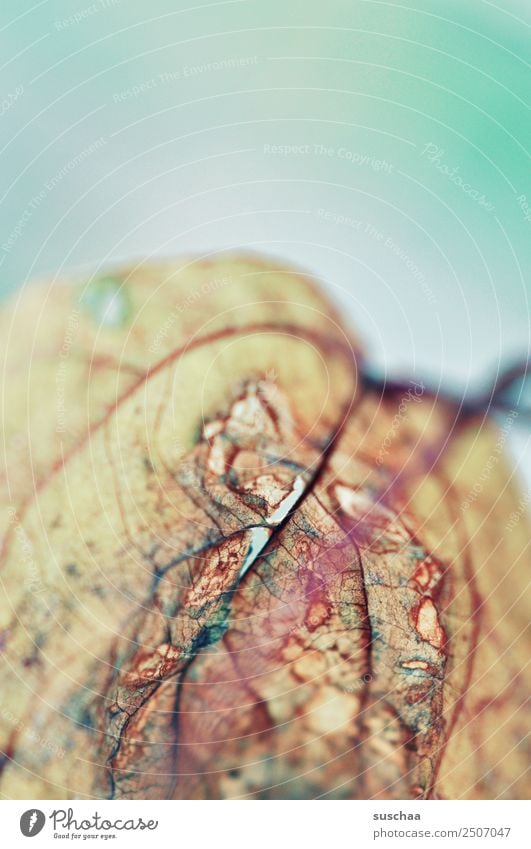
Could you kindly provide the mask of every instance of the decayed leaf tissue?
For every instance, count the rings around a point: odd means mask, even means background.
[[[526,708],[528,524],[504,449],[504,432],[481,413],[460,417],[455,405],[418,384],[386,393],[363,379],[363,349],[312,280],[274,261],[227,255],[210,262],[193,258],[121,269],[99,279],[35,283],[1,310],[3,455],[0,653],[0,792],[4,798],[226,799],[230,798],[481,799],[527,797]]]

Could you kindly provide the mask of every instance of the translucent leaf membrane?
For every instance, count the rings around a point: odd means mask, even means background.
[[[35,285],[6,307],[0,320],[4,345],[4,455],[0,643],[2,686],[0,720],[1,794],[15,798],[439,798],[525,797],[525,630],[529,611],[524,597],[528,532],[515,487],[506,468],[495,429],[478,421],[458,419],[452,403],[415,390],[404,399],[380,394],[360,381],[361,352],[313,283],[301,274],[252,257],[227,256],[208,263],[192,259],[117,271],[98,280]]]

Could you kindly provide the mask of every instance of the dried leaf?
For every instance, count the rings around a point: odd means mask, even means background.
[[[212,262],[194,260],[127,269],[83,286],[70,280],[36,285],[2,311],[0,325],[4,347],[4,442],[2,579],[0,747],[4,752],[0,792],[11,798],[235,798],[492,798],[525,796],[525,629],[530,614],[524,593],[528,527],[503,456],[500,434],[487,422],[459,419],[455,407],[413,384],[406,396],[383,395],[360,381],[361,350],[313,283],[301,274],[249,257],[228,256]]]

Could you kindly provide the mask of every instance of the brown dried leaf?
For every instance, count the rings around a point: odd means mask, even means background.
[[[4,310],[0,323],[5,342],[2,597],[0,628],[2,675],[0,746],[4,753],[0,792],[14,798],[109,796],[119,798],[309,798],[524,797],[525,680],[527,605],[524,598],[527,521],[509,522],[519,500],[490,424],[458,421],[452,405],[415,389],[396,425],[398,397],[381,397],[359,381],[360,352],[316,288],[302,275],[247,257],[226,257],[211,264],[193,260],[126,270],[82,289],[71,282],[36,286]],[[489,467],[479,498],[469,495]]]

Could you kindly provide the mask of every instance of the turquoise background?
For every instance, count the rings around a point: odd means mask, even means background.
[[[3,295],[37,275],[58,275],[75,270],[87,275],[130,258],[244,247],[263,251],[297,262],[324,280],[368,346],[375,365],[389,374],[409,374],[458,391],[474,388],[530,347],[531,186],[529,152],[530,35],[531,9],[529,2],[381,2],[374,0],[329,0],[325,3],[240,0],[213,3],[125,0],[23,3],[3,0],[0,22],[2,81],[0,116],[0,288]],[[529,436],[521,431],[511,440],[515,458],[529,457]]]

